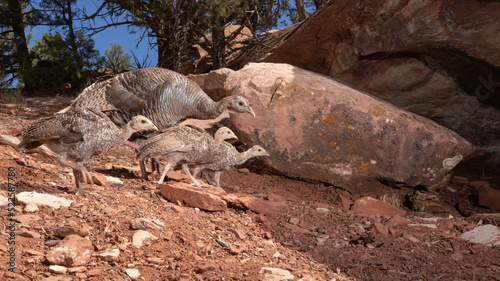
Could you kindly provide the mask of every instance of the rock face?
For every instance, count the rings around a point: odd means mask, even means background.
[[[232,115],[231,120],[239,130],[238,137],[248,145],[257,144],[262,145],[272,156],[268,164],[277,170],[290,176],[308,179],[325,181],[336,185],[351,186],[358,180],[384,179],[414,185],[433,185],[465,157],[473,151],[472,145],[462,137],[430,120],[402,110],[390,104],[372,97],[348,87],[327,77],[284,64],[259,63],[250,65],[229,75],[225,85],[233,95],[245,96],[251,103],[257,117],[238,115]]]
[[[230,94],[224,89],[224,85],[227,77],[233,70],[226,68],[222,68],[220,69],[214,70],[204,74],[192,75],[188,75],[188,77],[199,85],[214,101],[219,101]]]
[[[478,190],[478,200],[480,205],[485,206],[494,210],[496,210],[500,211],[500,191],[499,189],[495,189],[488,187],[482,187],[482,188]]]
[[[266,57],[254,58],[254,61],[287,63],[333,77],[355,88],[389,101],[395,105],[433,120],[444,126],[453,130],[476,145],[484,146],[500,156],[500,109],[500,1],[461,0],[453,1],[383,0],[357,1],[331,1],[302,23],[293,32],[282,30],[287,39],[270,50],[261,51]]]

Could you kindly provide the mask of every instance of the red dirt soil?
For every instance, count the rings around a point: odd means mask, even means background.
[[[16,236],[16,276],[7,272],[7,210],[1,208],[0,257],[0,280],[130,280],[124,269],[135,268],[139,270],[142,280],[265,280],[260,268],[270,267],[288,270],[299,280],[500,280],[500,248],[473,244],[458,238],[460,234],[486,222],[475,219],[474,213],[493,212],[477,206],[470,199],[475,190],[466,184],[481,177],[473,175],[454,175],[449,183],[433,192],[421,190],[428,200],[416,200],[414,189],[398,186],[391,187],[376,183],[363,187],[364,194],[352,194],[335,186],[286,178],[270,173],[257,159],[224,173],[220,181],[228,185],[225,191],[250,194],[271,201],[284,201],[281,207],[264,215],[230,208],[221,212],[208,212],[170,202],[162,198],[154,182],[141,179],[134,151],[127,147],[118,147],[96,157],[89,165],[89,171],[119,178],[125,183],[122,187],[83,184],[83,189],[91,194],[81,195],[68,194],[67,190],[75,187],[71,169],[59,166],[56,162],[41,154],[20,154],[11,146],[0,146],[0,195],[7,197],[8,167],[16,168],[17,192],[32,191],[50,194],[74,200],[72,207],[53,210],[44,206],[34,213],[37,219],[18,224],[18,228],[23,228],[39,233],[39,238]],[[96,251],[119,247],[121,251],[117,260],[109,262],[93,256],[82,272],[59,274],[49,272],[49,264],[44,255],[33,255],[32,249],[45,254],[52,248],[45,243],[54,238],[52,230],[60,226],[72,224],[84,226],[90,230],[89,237]],[[0,134],[18,136],[23,126],[40,117],[47,116],[69,104],[71,98],[58,97],[54,98],[31,98],[17,104],[0,103]],[[414,224],[435,224],[437,228],[407,225],[391,226],[386,236],[371,230],[376,222],[387,226],[388,217],[358,215],[342,205],[341,196],[353,202],[365,196],[383,199],[408,211],[407,217]],[[139,249],[126,244],[132,237],[131,221],[138,218],[160,219],[167,227],[162,230],[148,230],[159,239]],[[180,170],[167,174],[172,178],[185,182],[189,182]],[[25,214],[24,208],[20,205],[15,209],[18,215]],[[150,174],[150,180],[157,180],[159,176],[156,172]],[[218,240],[231,245],[231,250],[224,248]]]

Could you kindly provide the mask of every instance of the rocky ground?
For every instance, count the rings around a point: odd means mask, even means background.
[[[387,186],[377,183],[364,187],[365,194],[352,194],[334,186],[285,178],[267,171],[255,160],[223,174],[221,180],[229,186],[224,190],[204,188],[190,198],[225,198],[235,195],[246,202],[231,205],[220,211],[205,211],[207,205],[192,207],[196,200],[180,199],[168,201],[162,195],[166,189],[180,192],[188,181],[182,171],[172,171],[168,175],[171,180],[163,186],[141,179],[133,150],[127,147],[117,148],[95,158],[90,167],[98,180],[110,175],[124,184],[84,185],[85,195],[68,194],[67,190],[74,186],[71,170],[60,166],[51,158],[42,154],[20,154],[9,146],[0,146],[0,195],[8,197],[9,168],[15,168],[16,192],[33,191],[73,200],[71,206],[58,208],[18,204],[15,209],[15,274],[9,272],[9,210],[0,208],[0,280],[313,280],[500,280],[500,247],[465,241],[458,236],[481,225],[499,224],[500,218],[492,210],[477,206],[477,190],[489,186],[497,189],[495,179],[484,179],[478,174],[463,172],[452,174],[448,183],[433,190],[417,190],[397,185]],[[28,99],[18,104],[0,104],[0,135],[18,135],[24,124],[63,108],[71,100],[65,97]],[[75,258],[60,253],[61,245],[74,248]],[[148,219],[153,229],[134,223],[137,219]],[[153,172],[149,177],[155,181],[160,176]],[[54,263],[60,263],[68,266],[55,268]],[[366,196],[378,199],[369,201]]]

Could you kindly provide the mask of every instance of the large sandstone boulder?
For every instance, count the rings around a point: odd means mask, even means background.
[[[238,131],[238,135],[247,145],[257,144],[262,145],[271,155],[269,163],[273,168],[287,175],[307,179],[323,181],[346,187],[351,186],[355,183],[375,179],[382,179],[405,183],[409,185],[432,185],[436,183],[459,162],[473,151],[473,147],[469,142],[452,131],[441,126],[430,120],[400,109],[388,103],[353,89],[327,77],[286,64],[255,63],[230,74],[226,82],[226,88],[234,95],[244,96],[250,101],[257,116],[243,115],[231,115],[231,119]]]
[[[468,140],[500,155],[500,36],[500,1],[458,0],[453,1],[413,0],[379,0],[367,1],[355,0],[351,1],[330,1],[308,19],[294,27],[275,32],[284,35],[277,39],[274,33],[262,46],[274,46],[270,49],[249,51],[245,57],[258,61],[290,64],[330,76],[357,89],[379,97],[407,110],[431,119],[442,125],[455,131]],[[243,60],[230,67],[238,67],[244,64]],[[262,54],[258,58],[252,54]]]

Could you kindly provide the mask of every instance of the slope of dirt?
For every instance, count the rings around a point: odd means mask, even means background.
[[[387,187],[380,184],[365,187],[366,194],[350,194],[333,186],[284,178],[270,173],[258,167],[259,162],[250,160],[244,168],[233,169],[223,174],[220,180],[228,185],[226,192],[245,193],[273,201],[284,201],[280,208],[265,215],[230,208],[221,212],[207,212],[166,201],[159,194],[156,183],[140,179],[134,151],[127,147],[119,147],[97,157],[89,165],[90,171],[122,179],[124,186],[82,186],[91,194],[79,195],[67,194],[67,190],[74,187],[71,169],[59,166],[54,160],[39,154],[23,155],[8,146],[0,146],[0,195],[7,196],[8,167],[16,168],[17,193],[24,191],[42,192],[74,200],[72,207],[53,210],[44,206],[32,214],[38,216],[34,220],[18,223],[17,227],[36,232],[41,237],[16,236],[16,277],[7,272],[7,210],[1,208],[0,259],[0,279],[55,280],[130,280],[124,269],[135,268],[139,270],[142,280],[263,280],[262,267],[270,267],[288,270],[299,280],[462,280],[500,280],[500,248],[469,243],[457,237],[482,222],[463,216],[481,212],[492,212],[475,206],[468,198],[475,193],[466,183],[480,178],[474,175],[453,176],[447,187],[438,188],[436,192],[420,191],[427,200],[421,200],[412,189],[398,186]],[[37,255],[33,250],[45,254],[52,248],[45,243],[55,238],[52,231],[58,226],[75,224],[88,228],[95,252],[120,247],[120,255],[116,261],[103,261],[94,255],[81,272],[61,274],[49,273],[49,265],[44,255]],[[0,104],[0,135],[18,135],[22,129],[22,124],[57,111],[69,103],[69,98],[31,98],[19,104]],[[375,224],[387,225],[390,218],[356,215],[341,200],[352,202],[367,195],[385,200],[402,208],[409,206],[407,218],[414,224],[389,227],[389,233],[382,234],[372,230]],[[160,219],[167,227],[162,230],[148,230],[159,239],[139,249],[127,244],[134,232],[129,223],[138,218]],[[168,175],[175,180],[189,182],[181,171],[174,171]],[[21,205],[16,208],[16,215],[26,214]],[[158,173],[150,173],[150,180],[159,179]],[[435,225],[435,229],[424,225]]]

